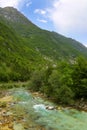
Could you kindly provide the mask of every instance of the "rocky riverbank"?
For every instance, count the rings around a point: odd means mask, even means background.
[[[0,98],[0,130],[13,130],[13,116],[11,112],[10,111],[9,105],[12,101],[12,97],[10,96],[6,96],[2,98]]]
[[[59,104],[60,105],[54,105],[50,104],[48,100],[43,94],[32,92],[32,94],[22,90],[22,91],[19,90],[15,93],[14,91],[11,93],[7,91],[3,92],[1,92],[0,99],[0,130],[29,130],[27,129],[36,130],[49,130],[51,129],[47,129],[43,126],[46,124],[42,123],[41,124],[41,125],[37,123],[38,124],[34,124],[36,123],[31,121],[34,120],[36,121],[37,118],[37,120],[41,117],[34,111],[40,110],[41,108],[42,113],[40,114],[44,113],[49,116],[50,112],[55,114],[56,112],[60,114],[62,112],[61,114],[63,114],[67,111],[71,113],[74,113],[73,108],[78,110],[87,112],[87,102],[82,99],[81,100],[76,102],[74,105],[68,106],[69,105],[64,106]],[[16,99],[15,101],[13,97],[14,93],[17,95]],[[44,105],[43,98],[46,103]],[[32,110],[33,108],[33,112]],[[52,118],[54,118],[53,116]]]
[[[84,111],[87,112],[87,101],[83,101],[85,100],[83,99],[80,100],[75,103],[75,105],[71,106],[74,108],[78,110]]]
[[[56,104],[56,107],[52,108],[54,107],[51,107],[53,111],[53,109],[55,109],[60,110],[61,108],[61,110],[66,109],[74,109],[87,112],[87,101],[84,100],[84,98],[81,98],[81,99],[75,102],[71,105],[66,105],[61,103],[60,105],[60,103]],[[53,99],[47,98],[46,95],[45,95],[42,93],[36,92],[32,92],[31,90],[32,95],[35,97],[40,97],[44,99],[49,101],[53,101]],[[50,106],[47,106],[47,109],[50,109]]]
[[[44,130],[46,129],[41,126],[37,125],[37,126],[30,121],[28,122],[26,122],[25,117],[26,117],[25,112],[21,111],[22,109],[21,107],[20,110],[16,108],[15,107],[16,104],[17,106],[18,102],[15,102],[12,95],[11,97],[9,94],[9,92],[6,92],[2,91],[0,97],[1,95],[0,102],[0,130],[24,130],[30,128],[32,130]]]

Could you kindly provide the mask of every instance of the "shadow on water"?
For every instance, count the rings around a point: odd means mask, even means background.
[[[23,124],[24,128],[24,130],[87,130],[87,113],[82,111],[78,111],[74,109],[71,109],[69,110],[66,108],[62,110],[47,110],[46,107],[47,103],[50,106],[54,105],[49,102],[47,102],[42,99],[38,97],[37,98],[32,96],[32,94],[27,92],[26,90],[21,89],[19,90],[15,90],[13,94],[15,104],[13,105],[12,109],[14,113],[16,119],[17,117],[22,124]]]

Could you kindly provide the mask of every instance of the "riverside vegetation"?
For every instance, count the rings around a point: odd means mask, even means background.
[[[81,99],[85,101],[87,98],[87,48],[85,47],[80,43],[72,39],[68,38],[65,37],[54,32],[50,32],[45,30],[40,29],[40,28],[33,24],[24,16],[14,8],[7,7],[5,8],[0,8],[0,82],[20,82],[18,81],[24,82],[29,81],[28,85],[30,89],[34,91],[38,91],[42,93],[52,100],[57,103],[72,104],[70,105],[74,104],[74,101]]]

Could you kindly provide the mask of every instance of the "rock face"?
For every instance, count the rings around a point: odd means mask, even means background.
[[[4,16],[7,20],[9,20],[13,22],[17,22],[21,24],[22,23],[29,23],[29,20],[25,19],[25,17],[20,13],[18,12],[20,11],[16,11],[18,10],[12,7],[6,7],[4,8],[0,8],[0,16]]]

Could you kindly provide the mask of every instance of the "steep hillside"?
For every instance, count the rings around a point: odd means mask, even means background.
[[[12,7],[4,7],[6,8],[1,9],[3,8],[0,8],[0,17],[1,15],[2,19],[5,19],[3,20],[7,23],[6,24],[10,25],[20,34],[22,35],[20,36],[27,36],[29,32],[31,32],[37,30],[37,28],[40,29],[30,21],[22,14],[18,11],[16,11],[18,10]]]
[[[26,42],[27,46],[31,47],[36,51],[40,52],[41,54],[51,58],[53,59],[57,59],[57,60],[65,58],[66,59],[72,59],[80,55],[86,56],[87,58],[87,48],[85,47],[80,43],[72,39],[68,38],[65,37],[61,35],[54,32],[50,32],[50,31],[43,30],[39,28],[30,21],[18,11],[15,9],[11,7],[1,8],[0,10],[0,16],[2,16],[6,23],[7,24],[13,28],[18,35],[22,36],[22,39]]]
[[[31,73],[37,69],[46,68],[48,67],[48,64],[52,64],[55,65],[58,61],[63,59],[72,60],[78,56],[83,55],[81,56],[87,57],[87,48],[85,47],[80,43],[72,39],[68,38],[65,37],[54,32],[52,32],[40,29],[40,28],[35,25],[24,16],[18,11],[15,9],[11,7],[7,7],[5,8],[0,8],[0,81],[7,81],[11,80],[16,81],[20,80],[23,81],[27,80],[31,77]]]
[[[45,64],[45,61],[41,55],[37,52],[36,52],[32,49],[28,47],[27,47],[26,43],[22,40],[20,36],[17,36],[15,32],[12,28],[8,27],[4,24],[0,22],[0,81],[5,81],[14,80],[14,81],[18,80],[22,80],[22,81],[26,80],[30,78],[30,74],[34,69],[39,67],[41,63],[41,67],[44,62]]]

